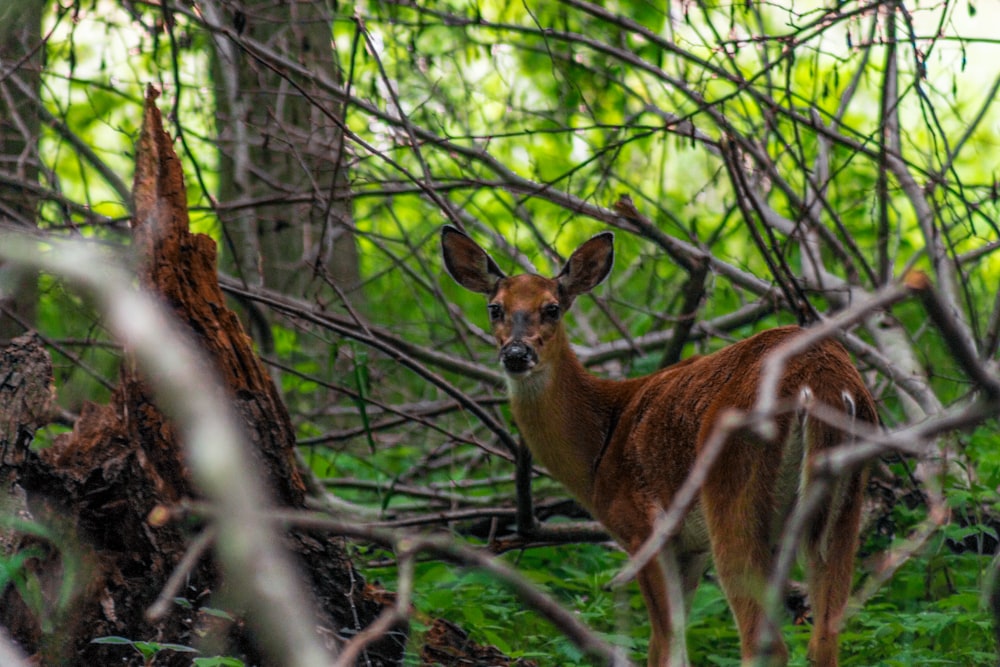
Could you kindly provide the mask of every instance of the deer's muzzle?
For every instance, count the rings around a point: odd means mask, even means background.
[[[500,359],[505,371],[511,374],[517,374],[526,373],[537,364],[538,360],[537,354],[533,348],[522,341],[516,340],[509,343],[502,348],[500,352]]]

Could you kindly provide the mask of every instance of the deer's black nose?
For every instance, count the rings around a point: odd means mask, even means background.
[[[508,373],[517,374],[526,372],[532,368],[538,361],[537,355],[533,348],[521,341],[513,341],[502,348],[500,358],[504,368]]]

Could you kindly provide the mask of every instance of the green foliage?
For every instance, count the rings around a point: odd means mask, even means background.
[[[922,595],[893,588],[885,590],[849,621],[843,641],[844,665],[899,664],[993,665],[992,635],[989,619],[983,612],[978,589],[966,582],[961,590],[925,604]],[[533,613],[522,608],[508,592],[497,588],[492,578],[476,573],[464,573],[439,563],[429,563],[417,568],[417,606],[421,613],[445,617],[470,630],[474,639],[491,644],[514,656],[553,660],[557,655],[561,665],[592,664]],[[646,641],[645,614],[636,591],[630,589],[625,598],[604,588],[621,563],[621,555],[590,544],[575,549],[535,549],[517,557],[518,566],[537,584],[554,595],[613,642],[633,648],[639,658]],[[695,597],[688,632],[689,651],[695,664],[739,665],[738,638],[721,591],[712,583],[705,583]],[[794,664],[803,664],[809,627],[786,624],[782,633],[791,646]],[[926,559],[917,559],[896,577],[905,585],[922,592]],[[954,575],[973,576],[985,566],[982,558],[963,558],[948,565]],[[391,571],[376,570],[376,574],[391,575]]]
[[[93,639],[92,643],[96,644],[128,646],[141,655],[146,665],[153,665],[159,655],[165,652],[184,653],[198,653],[197,649],[185,645],[170,643],[146,641],[138,641],[118,636],[107,636]],[[193,667],[244,667],[245,663],[237,658],[225,656],[200,656],[193,658],[191,663]]]
[[[808,3],[679,3],[675,8],[637,0],[603,3],[615,18],[605,19],[555,3],[451,2],[341,4],[332,26],[340,63],[351,78],[344,120],[354,134],[346,158],[363,285],[355,298],[365,324],[385,328],[416,347],[495,367],[481,299],[447,280],[436,249],[438,227],[455,215],[486,243],[504,270],[520,270],[526,262],[551,275],[572,248],[607,224],[549,196],[558,191],[605,210],[626,193],[657,229],[769,284],[777,280],[748,231],[758,216],[739,207],[719,149],[723,138],[743,139],[770,159],[765,165],[749,159],[762,203],[805,230],[804,204],[819,186],[826,197],[818,219],[851,260],[824,244],[818,252],[833,275],[866,292],[882,286],[860,266],[879,272],[879,244],[885,241],[890,278],[914,267],[931,270],[926,238],[898,176],[886,173],[880,155],[885,56],[884,29],[860,2]],[[221,136],[210,97],[226,90],[208,65],[215,34],[179,5],[168,35],[161,15],[99,2],[51,4],[42,101],[59,123],[46,123],[39,151],[52,197],[40,206],[40,225],[124,246],[128,199],[73,144],[86,145],[128,187],[144,85],[152,80],[164,88],[163,107],[183,163],[194,230],[210,233],[227,253],[219,215],[235,202],[217,202]],[[447,394],[391,356],[291,318],[274,320],[272,331],[282,391],[310,466],[337,496],[388,517],[417,506],[446,511],[460,494],[462,506],[511,506],[512,466],[496,449],[496,438]],[[954,439],[969,480],[937,480],[955,517],[850,618],[843,642],[844,664],[991,664],[995,648],[980,594],[990,569],[985,557],[951,551],[992,545],[998,536],[976,513],[999,506],[1000,452],[996,422]],[[962,304],[978,334],[987,328],[1000,282],[1000,252],[960,265],[955,258],[997,242],[996,112],[991,106],[957,155],[950,152],[981,105],[985,78],[965,71],[965,50],[983,47],[950,34],[920,66],[915,38],[901,61],[901,156],[929,202],[963,282]],[[656,242],[621,229],[616,237],[616,271],[592,298],[579,299],[570,318],[574,340],[587,345],[666,330],[677,321],[686,274]],[[589,664],[569,642],[486,575],[425,561],[417,567],[416,604],[421,613],[455,619],[480,641],[549,664]],[[621,553],[596,544],[533,549],[503,557],[605,636],[641,658],[649,631],[636,589],[607,591],[606,584],[622,565]],[[86,399],[104,403],[122,356],[85,300],[43,275],[37,323],[56,346],[56,381],[62,406],[78,413]],[[922,307],[911,299],[886,312],[910,334],[935,396],[948,407],[966,398],[972,385]],[[722,593],[709,580],[695,597],[688,633],[695,664],[738,665],[737,635]],[[709,322],[766,298],[713,270],[695,317]],[[866,558],[893,549],[927,517],[916,492],[892,512],[891,529],[868,536]],[[500,386],[428,363],[428,367],[509,425]],[[0,586],[10,583],[38,614],[49,613],[25,562],[41,553],[34,548],[0,562]],[[702,353],[794,317],[771,313],[686,346],[685,354]],[[885,378],[865,367],[888,427],[908,421],[904,403]],[[775,253],[801,278],[804,261],[799,237],[783,232],[774,238]],[[660,355],[654,351],[619,357],[617,371],[631,376],[655,369]],[[104,637],[150,659],[178,646]],[[784,625],[796,664],[803,664],[809,627]],[[304,154],[313,147],[286,144],[296,133],[268,133],[271,150]],[[947,86],[934,76],[949,67],[943,48],[957,44],[963,52]],[[345,308],[311,292],[291,296],[340,315]],[[564,495],[559,486],[544,477],[534,482],[540,501]],[[808,291],[809,300],[824,313],[841,306],[828,294]],[[231,658],[197,657],[195,665],[235,665]],[[678,128],[689,121],[708,138],[694,140]],[[316,110],[344,102],[323,90]],[[823,154],[829,154],[827,181],[816,183]],[[368,573],[392,583],[392,568],[374,568]],[[893,464],[900,479],[910,479],[909,466]],[[891,238],[880,239],[883,210]],[[413,128],[435,135],[410,138]]]
[[[983,577],[990,567],[989,558],[972,554],[959,555],[942,553],[913,559],[851,619],[842,638],[842,663],[846,665],[993,665],[997,659],[991,620],[985,609],[982,591]]]
[[[905,566],[875,597],[850,616],[842,636],[842,665],[993,665],[996,661],[990,617],[983,608],[981,577],[989,567],[989,558],[969,555],[918,556]],[[415,605],[421,615],[445,617],[469,631],[474,641],[496,646],[509,655],[580,666],[595,664],[535,613],[523,607],[514,595],[483,573],[462,571],[436,561],[418,565],[415,582]],[[600,545],[583,544],[570,547],[540,548],[503,556],[542,589],[552,595],[607,640],[628,648],[636,662],[642,661],[648,636],[646,614],[635,585],[621,591],[608,590],[607,585],[623,564],[623,554]],[[714,581],[704,581],[693,600],[687,635],[689,655],[693,663],[737,667],[740,663],[738,635],[723,594]],[[804,665],[811,626],[795,623],[787,616],[781,631],[792,655],[791,665]],[[379,568],[369,573],[391,585],[394,570]],[[948,588],[928,587],[931,579],[949,580]],[[414,649],[420,646],[419,631],[410,640]],[[411,654],[406,664],[416,664],[416,656]]]
[[[223,656],[214,656],[210,657],[198,657],[193,659],[192,664],[195,667],[244,667],[245,663],[241,660],[236,658]]]
[[[153,665],[159,655],[165,652],[184,653],[199,653],[198,649],[185,645],[173,643],[134,640],[119,636],[107,636],[93,639],[92,643],[96,644],[128,646],[142,656],[146,665]],[[199,656],[193,658],[191,663],[192,667],[244,667],[244,662],[240,659],[228,656]],[[224,610],[210,607],[200,607],[197,613],[224,619],[231,622],[235,621],[234,617]],[[174,602],[179,606],[188,609],[194,608],[191,602],[184,598],[175,598]]]
[[[447,618],[467,630],[474,641],[495,646],[508,655],[534,659],[545,663],[555,660],[562,665],[588,665],[592,662],[537,613],[524,607],[511,591],[498,585],[492,576],[478,571],[459,570],[441,562],[426,562],[417,565],[414,582],[415,604],[421,615]],[[645,611],[636,587],[632,584],[624,591],[608,591],[607,584],[623,563],[623,554],[600,545],[582,544],[569,547],[548,547],[507,554],[500,557],[526,575],[531,582],[574,611],[575,615],[611,641],[640,652],[645,641]],[[391,583],[395,573],[391,568],[371,571],[372,575]],[[419,649],[420,637],[418,633],[411,638],[411,646]],[[416,656],[411,654],[406,664],[416,664]]]
[[[4,588],[9,584],[13,585],[28,607],[38,613],[43,613],[45,605],[38,579],[24,566],[31,560],[44,557],[45,553],[42,548],[36,546],[24,549],[0,559],[0,589]]]
[[[28,536],[30,544],[9,554],[0,554],[0,591],[11,585],[39,622],[42,632],[48,634],[55,632],[71,611],[74,596],[85,582],[87,573],[79,544],[72,538],[68,528],[46,525],[37,521],[26,520],[5,512],[6,507],[0,506],[0,530]],[[61,574],[53,591],[51,582],[45,586],[32,566],[38,562],[50,561],[58,557],[61,565]]]
[[[99,403],[106,402],[110,395],[108,379],[116,376],[120,361],[119,346],[109,341],[101,323],[87,300],[51,277],[43,275],[39,279],[40,297],[36,315],[38,326],[48,340],[57,342],[53,352],[54,381],[59,390],[57,395],[61,406],[78,413],[84,401]]]
[[[137,641],[118,636],[106,636],[93,639],[91,643],[109,645],[118,645],[129,646],[141,655],[147,665],[152,665],[157,655],[165,651],[185,653],[197,653],[196,649],[185,645],[146,641]]]

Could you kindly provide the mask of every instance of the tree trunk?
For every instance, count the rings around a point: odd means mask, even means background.
[[[235,42],[219,36],[213,51],[213,78],[217,83],[217,104],[221,166],[219,200],[226,245],[223,250],[223,269],[232,271],[248,283],[306,297],[320,297],[325,303],[336,297],[326,281],[350,293],[359,283],[358,253],[354,237],[347,171],[347,156],[339,123],[343,122],[343,106],[310,82],[300,82],[301,90],[284,75],[272,71],[241,50]],[[268,0],[242,0],[226,3],[217,20],[236,26],[242,34],[285,53],[296,54],[298,65],[339,81],[340,73],[332,45],[332,10],[322,2],[275,3]],[[228,204],[251,201],[257,204],[226,209]]]
[[[6,553],[25,556],[24,580],[38,583],[27,587],[8,586],[0,599],[0,622],[43,665],[143,664],[139,654],[127,646],[90,643],[93,638],[115,635],[130,639],[196,645],[207,631],[223,648],[213,649],[261,664],[259,652],[238,622],[222,629],[210,608],[225,605],[225,582],[213,558],[204,557],[188,572],[184,587],[174,597],[184,598],[191,609],[175,605],[160,619],[147,618],[147,611],[204,526],[168,519],[181,501],[198,497],[175,428],[153,401],[150,386],[127,362],[108,406],[88,405],[70,433],[59,437],[50,448],[30,451],[23,427],[14,437],[0,433],[0,477],[5,489],[22,488],[34,529],[20,532]],[[236,316],[226,308],[216,277],[215,243],[207,236],[189,234],[184,184],[178,160],[164,131],[152,92],[147,98],[143,134],[136,152],[134,244],[141,256],[140,283],[160,296],[206,352],[237,409],[261,470],[280,506],[295,509],[304,507],[304,485],[294,463],[294,432],[286,409]],[[285,542],[297,555],[314,597],[318,627],[335,636],[349,636],[369,623],[380,613],[381,603],[352,566],[340,540],[304,531],[290,531]],[[395,631],[367,649],[367,665],[396,665],[402,654],[402,634]],[[156,665],[190,665],[190,654],[165,652],[157,656]],[[43,363],[28,384],[36,388],[52,381]],[[13,361],[14,367],[0,368],[0,377],[16,377],[28,368]]]
[[[41,40],[41,14],[44,3],[32,0],[20,2],[16,1],[0,4],[0,224],[30,227],[37,226],[36,218],[37,196],[29,186],[38,180],[37,144],[41,120],[24,94],[9,81],[4,71],[17,63],[19,68],[10,75],[19,77],[33,91],[39,91],[43,50]],[[4,345],[34,324],[37,287],[33,273],[6,266],[0,261],[0,345]]]

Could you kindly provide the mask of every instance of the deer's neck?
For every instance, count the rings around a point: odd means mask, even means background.
[[[553,347],[543,368],[525,377],[507,377],[512,413],[520,431],[535,460],[542,464],[586,506],[590,506],[594,465],[607,443],[621,408],[621,399],[626,384],[598,378],[587,372],[569,346],[563,333],[559,332],[556,339],[546,343]]]

